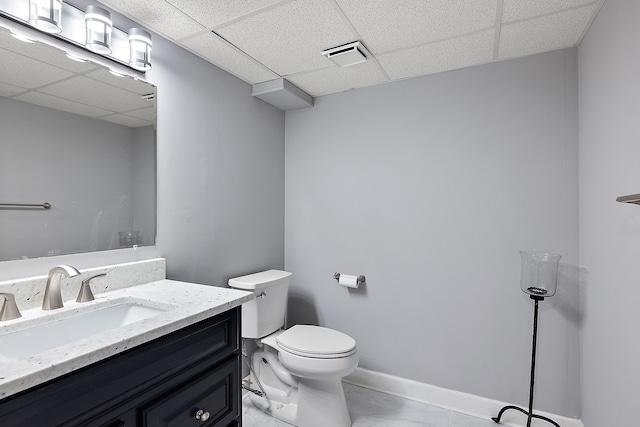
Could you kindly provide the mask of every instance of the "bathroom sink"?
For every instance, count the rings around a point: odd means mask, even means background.
[[[146,319],[168,311],[170,307],[159,308],[132,302],[123,302],[111,306],[90,311],[73,314],[65,318],[35,325],[13,332],[8,333],[0,336],[0,355],[12,358],[24,358],[92,336]]]

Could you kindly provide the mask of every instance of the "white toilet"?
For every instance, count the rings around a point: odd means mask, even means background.
[[[255,340],[256,349],[248,355],[251,370],[250,387],[264,392],[267,399],[251,398],[256,405],[272,416],[299,427],[350,427],[351,422],[342,385],[342,378],[355,370],[359,360],[355,340],[343,333],[324,327],[305,325],[296,325],[284,331],[284,320],[288,289],[292,274],[286,271],[271,270],[230,279],[228,283],[230,287],[254,292],[256,298],[242,305],[242,337]]]

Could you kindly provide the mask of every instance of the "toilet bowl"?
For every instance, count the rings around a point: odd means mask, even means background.
[[[355,370],[359,360],[355,340],[344,333],[328,328],[310,325],[296,325],[284,330],[284,310],[286,306],[286,294],[292,274],[276,269],[228,280],[231,287],[253,291],[257,298],[242,306],[242,338],[253,340],[255,349],[248,356],[251,374],[248,383],[254,384],[265,393],[268,403],[262,402],[258,407],[273,416],[298,427],[350,427],[351,422],[342,385],[342,378]]]
[[[279,359],[286,368],[294,375],[305,378],[314,379],[320,379],[330,377],[343,377],[353,372],[357,365],[358,359],[355,340],[344,333],[323,327],[307,325],[296,325],[279,334],[273,334],[261,341],[274,348],[274,340],[279,352]]]

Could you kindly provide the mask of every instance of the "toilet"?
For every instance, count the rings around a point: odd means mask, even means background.
[[[288,290],[292,273],[280,270],[270,270],[231,279],[228,283],[230,287],[250,291],[255,294],[255,299],[242,305],[242,337],[253,342],[249,345],[243,344],[243,352],[249,365],[250,375],[246,383],[250,389],[264,393],[263,398],[250,393],[249,398],[258,407],[272,416],[295,426],[302,427],[350,427],[351,422],[342,385],[342,378],[355,370],[359,360],[355,340],[344,333],[324,327],[308,325],[296,325],[284,330],[284,321]]]

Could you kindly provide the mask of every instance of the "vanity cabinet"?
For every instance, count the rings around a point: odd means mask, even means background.
[[[241,426],[240,306],[162,337],[10,397],[0,400],[0,426],[23,427],[41,426],[162,427],[188,427],[192,426],[217,427]]]

